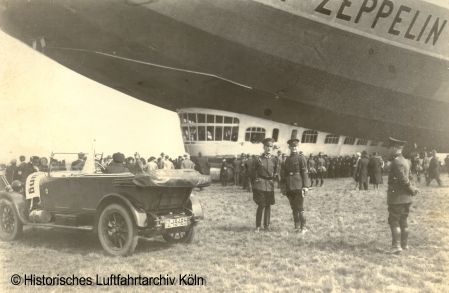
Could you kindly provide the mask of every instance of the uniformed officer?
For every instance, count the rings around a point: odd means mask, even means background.
[[[409,233],[408,229],[407,220],[412,202],[412,196],[416,195],[419,191],[415,187],[411,186],[409,178],[410,172],[410,162],[404,158],[402,154],[402,150],[406,142],[389,137],[389,153],[392,159],[388,180],[387,201],[389,214],[388,221],[391,230],[392,238],[392,253],[396,254],[400,254],[403,249],[408,249],[408,237]]]
[[[318,186],[318,183],[320,179],[320,186],[323,186],[324,181],[323,177],[325,176],[327,170],[326,167],[326,162],[321,152],[320,151],[316,160],[316,172],[317,170],[316,179],[316,186]]]
[[[316,169],[316,163],[315,159],[312,154],[310,154],[308,159],[306,163],[307,163],[308,173],[310,177],[311,186],[313,186],[313,183],[315,179],[316,181],[316,186],[318,186],[317,172]]]
[[[307,162],[304,156],[298,152],[299,139],[293,138],[288,141],[290,152],[290,156],[286,158],[282,171],[281,178],[281,184],[285,185],[285,192],[289,200],[292,210],[295,229],[296,231],[300,231],[303,235],[307,230],[305,226],[306,222],[303,205],[304,199],[304,193],[309,185],[309,179],[307,169]]]
[[[270,223],[271,205],[275,204],[274,189],[274,180],[278,173],[278,161],[271,153],[273,149],[273,139],[269,138],[262,140],[264,152],[255,162],[254,171],[255,178],[253,188],[253,198],[258,207],[256,213],[256,232],[259,232],[261,227],[262,213],[264,221],[263,221],[265,230],[270,232]]]

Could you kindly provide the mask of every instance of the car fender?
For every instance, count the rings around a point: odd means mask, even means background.
[[[118,202],[124,204],[130,211],[137,226],[138,227],[145,228],[147,225],[147,214],[142,209],[136,208],[134,204],[126,197],[124,195],[113,193],[115,194],[108,194],[103,196],[100,200],[97,206],[97,211],[102,208],[102,206],[108,203],[113,202]]]
[[[27,205],[25,197],[21,194],[16,192],[0,192],[0,198],[4,198],[12,202],[22,224],[26,224],[28,223],[27,216]]]
[[[204,219],[204,214],[202,206],[200,201],[199,198],[192,193],[190,196],[191,208],[193,215],[194,219],[196,220],[200,220]]]

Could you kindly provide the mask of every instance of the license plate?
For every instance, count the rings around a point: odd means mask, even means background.
[[[164,222],[164,226],[166,229],[171,228],[179,227],[183,226],[187,226],[189,218],[187,217],[183,217],[179,218],[171,219],[166,219]]]

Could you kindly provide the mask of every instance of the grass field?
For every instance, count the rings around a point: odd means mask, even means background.
[[[380,190],[356,191],[352,179],[326,180],[324,187],[312,190],[306,199],[306,214],[310,232],[303,236],[294,232],[290,208],[287,199],[278,193],[272,211],[272,232],[253,233],[256,207],[249,194],[234,186],[223,187],[215,185],[197,193],[203,204],[206,218],[198,227],[195,242],[189,245],[169,245],[160,238],[140,240],[135,254],[126,258],[111,257],[104,254],[96,236],[90,233],[60,230],[27,229],[21,239],[12,243],[0,242],[0,254],[3,272],[1,276],[0,287],[2,292],[52,291],[56,292],[101,290],[106,291],[166,291],[257,292],[272,291],[309,292],[358,292],[362,291],[393,292],[449,292],[449,286],[449,188],[427,187],[423,186],[412,207],[409,222],[411,233],[409,240],[412,249],[399,256],[387,254],[391,241],[387,220],[385,185]],[[196,274],[207,279],[206,285],[197,287],[179,286],[145,287],[36,287],[12,286],[9,281],[12,273],[68,276],[74,274],[80,276],[107,276],[111,274],[156,276],[163,275]],[[444,185],[449,186],[449,178],[443,174]]]

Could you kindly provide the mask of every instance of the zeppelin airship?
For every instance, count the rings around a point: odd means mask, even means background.
[[[173,110],[187,108],[213,109],[257,117],[271,121],[355,137],[381,141],[390,136],[449,152],[449,4],[443,0],[197,0],[103,0],[99,1],[79,0],[0,0],[0,25],[2,30],[65,66],[96,81],[146,102]]]

